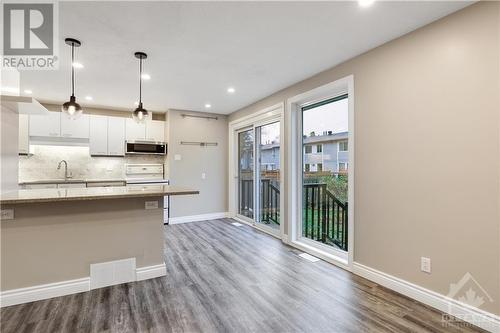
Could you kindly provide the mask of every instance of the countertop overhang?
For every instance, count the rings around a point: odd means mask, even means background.
[[[35,189],[26,189],[2,193],[0,196],[0,205],[6,205],[49,202],[92,200],[149,197],[157,197],[175,195],[190,195],[199,194],[198,190],[183,187],[167,185],[146,185],[138,186],[104,187],[80,188]]]

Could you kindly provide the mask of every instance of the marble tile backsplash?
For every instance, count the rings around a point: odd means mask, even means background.
[[[166,159],[162,156],[144,155],[117,157],[92,157],[89,153],[89,147],[75,146],[60,146],[32,145],[33,156],[19,156],[19,182],[25,182],[38,180],[59,179],[64,178],[64,167],[57,171],[58,162],[64,159],[68,162],[68,169],[74,179],[121,179],[125,178],[125,164],[130,164],[153,163],[164,164]]]

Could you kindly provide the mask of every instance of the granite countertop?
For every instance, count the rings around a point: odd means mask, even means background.
[[[136,186],[109,187],[75,188],[61,189],[63,188],[53,189],[26,189],[3,193],[0,196],[0,204],[4,205],[30,203],[47,202],[68,201],[91,200],[126,198],[143,197],[154,197],[170,195],[186,195],[199,194],[198,190],[191,189],[183,187],[167,185],[138,185]]]
[[[83,183],[95,183],[122,182],[126,182],[126,179],[74,179],[70,178],[66,180],[62,179],[55,179],[35,180],[25,181],[19,182],[19,185],[43,184],[60,184]]]

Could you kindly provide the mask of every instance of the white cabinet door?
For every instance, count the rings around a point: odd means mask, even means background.
[[[30,124],[29,129],[29,136],[54,137],[60,137],[61,112],[49,112],[48,115],[31,115],[29,120]]]
[[[118,117],[108,117],[107,133],[108,155],[113,156],[125,156],[125,126],[126,118]]]
[[[19,154],[28,154],[29,152],[29,116],[25,114],[19,114]]]
[[[90,118],[88,114],[84,114],[80,115],[77,119],[72,119],[68,116],[62,112],[61,117],[61,136],[67,138],[78,138],[89,139],[89,118]]]
[[[146,124],[146,139],[152,141],[160,142],[164,142],[165,141],[164,137],[165,126],[164,128],[165,121],[153,120]]]
[[[90,118],[89,141],[89,147],[90,155],[107,155],[108,151],[108,117],[99,115],[91,115]]]
[[[126,121],[126,139],[129,140],[145,140],[146,136],[146,124],[144,123],[138,123],[134,120],[131,118],[127,118]]]

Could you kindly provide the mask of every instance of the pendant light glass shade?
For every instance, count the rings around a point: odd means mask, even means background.
[[[137,108],[134,111],[132,116],[134,120],[138,123],[142,123],[143,122],[149,118],[149,112],[145,109],[142,106],[142,101]]]
[[[77,103],[76,104],[76,100],[75,96],[70,96],[70,101],[66,102],[62,105],[62,112],[66,113],[70,118],[75,119],[79,117],[82,114],[83,110],[81,106]]]
[[[146,121],[150,116],[150,114],[147,110],[143,108],[142,99],[142,61],[147,58],[147,54],[142,52],[137,52],[133,55],[140,60],[139,73],[139,103],[137,108],[133,111],[132,118],[138,123],[142,123]]]
[[[81,106],[76,102],[76,98],[74,94],[75,80],[74,65],[73,67],[74,61],[74,48],[81,46],[80,41],[72,38],[66,38],[65,41],[66,44],[71,46],[71,91],[72,93],[69,101],[64,103],[61,108],[61,111],[65,114],[71,119],[76,119],[82,114],[83,110]]]

